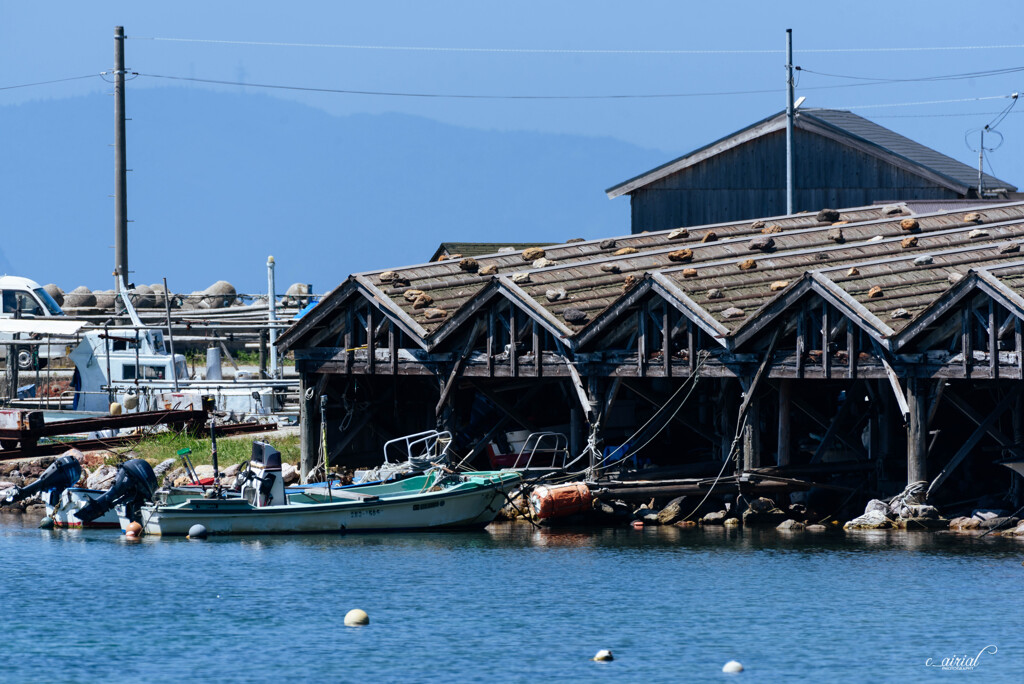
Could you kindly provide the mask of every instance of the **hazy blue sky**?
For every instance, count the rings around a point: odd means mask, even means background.
[[[351,115],[401,114],[406,118],[358,119],[402,127],[415,120],[435,121],[458,148],[464,131],[467,154],[448,161],[479,164],[475,202],[494,171],[493,196],[518,202],[508,221],[488,221],[479,211],[439,216],[426,191],[459,194],[459,186],[429,178],[429,163],[392,186],[382,157],[404,165],[411,150],[402,130],[403,149],[392,149],[378,130],[378,147],[309,166],[309,173],[353,172],[346,164],[374,172],[375,203],[420,202],[413,225],[408,214],[352,214],[367,225],[338,225],[334,209],[367,201],[324,178],[304,178],[306,157],[288,143],[311,146],[303,154],[317,156],[317,129],[292,138],[255,132],[242,156],[264,155],[261,179],[271,185],[276,172],[291,184],[314,186],[336,197],[298,212],[306,225],[316,222],[332,257],[330,267],[289,264],[286,279],[314,280],[317,291],[331,287],[347,274],[389,259],[419,261],[440,239],[514,240],[550,233],[553,201],[537,200],[537,146],[511,140],[553,143],[561,137],[591,167],[567,182],[557,238],[628,229],[626,199],[603,200],[604,188],[784,108],[784,29],[794,28],[798,85],[809,106],[848,108],[968,163],[977,163],[964,134],[989,122],[1023,83],[1021,72],[950,80],[875,83],[848,78],[909,79],[1024,67],[1020,3],[992,1],[975,10],[953,2],[763,3],[591,2],[479,2],[13,3],[0,3],[0,87],[99,73],[112,65],[113,26],[126,26],[128,67],[141,74],[128,89],[128,110],[141,103],[175,115],[151,131],[159,116],[137,117],[129,126],[130,191],[129,208],[136,230],[212,241],[203,248],[228,251],[244,234],[271,241],[291,233],[288,210],[273,215],[275,233],[255,215],[245,226],[236,224],[239,203],[271,204],[264,185],[254,186],[248,167],[231,170],[232,145],[246,145],[241,134],[206,141],[207,149],[218,156],[216,182],[188,185],[202,159],[156,157],[156,151],[189,146],[188,131],[172,123],[187,117],[194,131],[209,113],[212,130],[253,115],[318,110],[325,116],[300,116],[305,126],[342,126]],[[49,261],[0,241],[0,268],[55,281],[53,255],[81,262],[66,273],[76,284],[105,285],[110,270],[112,159],[105,144],[113,138],[109,84],[96,78],[0,91],[0,121],[18,121],[18,130],[0,129],[0,139],[33,159],[38,177],[24,178],[24,157],[6,156],[8,178],[20,179],[17,191],[3,189],[0,229],[36,231],[50,242]],[[581,96],[656,95],[768,91],[738,95],[625,99],[525,100],[422,98],[322,93],[171,81],[157,75],[332,89],[432,94]],[[1024,187],[1022,106],[1000,126],[1006,143],[990,157],[993,174]],[[203,206],[202,233],[162,224],[153,204],[159,195],[142,176],[160,165],[160,187],[186,205],[176,220],[189,222],[188,205]],[[43,127],[47,112],[74,117],[74,107],[90,108],[80,119],[100,128],[94,140],[69,151],[67,135],[49,135]],[[168,264],[138,276],[142,283],[175,276],[184,288],[201,287],[216,278],[203,261]],[[382,255],[350,235],[383,231],[395,238]],[[245,255],[244,289],[261,284],[258,250]],[[248,45],[151,39],[175,39],[364,46],[359,48]],[[100,232],[93,241],[74,242],[74,254],[62,255],[62,232]],[[64,183],[88,180],[78,191],[55,184],[44,170],[62,166]],[[83,195],[92,198],[57,218],[51,206]],[[473,161],[472,147],[488,150],[493,141],[494,153]],[[566,225],[578,201],[580,226]],[[573,170],[568,162],[558,169],[563,178]]]

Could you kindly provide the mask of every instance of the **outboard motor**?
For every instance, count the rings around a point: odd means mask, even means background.
[[[240,490],[242,498],[255,507],[262,507],[272,505],[283,505],[287,503],[282,473],[282,465],[280,452],[266,442],[255,441],[253,445],[249,468],[238,477],[244,480]]]
[[[82,465],[73,455],[65,455],[53,462],[40,476],[36,481],[29,485],[8,490],[7,496],[0,500],[0,506],[17,502],[32,496],[39,492],[51,491],[50,502],[57,502],[64,490],[75,485],[82,476]]]
[[[142,504],[153,499],[153,495],[158,486],[157,478],[149,463],[141,459],[132,459],[120,465],[113,486],[101,496],[91,501],[75,514],[83,523],[91,522],[121,503],[126,506],[126,518],[137,523]]]

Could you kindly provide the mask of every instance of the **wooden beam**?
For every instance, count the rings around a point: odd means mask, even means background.
[[[989,361],[990,379],[998,379],[998,333],[995,315],[995,300],[989,297],[987,323],[988,333]]]
[[[784,379],[779,382],[778,414],[777,465],[781,467],[790,465],[792,449],[791,442],[791,403],[793,380]]]
[[[346,323],[344,335],[344,344],[345,350],[344,361],[344,370],[346,374],[351,373],[352,364],[354,352],[353,347],[354,342],[353,335],[353,329],[354,315],[351,307],[348,307],[345,312],[346,319]]]
[[[537,378],[541,376],[542,362],[543,353],[542,355],[538,322],[534,320],[532,323],[532,346],[534,357],[534,374]]]
[[[822,362],[823,372],[825,379],[831,379],[831,369],[830,340],[830,306],[828,302],[823,301],[822,310]]]
[[[705,425],[694,423],[686,419],[681,412],[675,415],[672,419],[691,430],[699,436],[714,444],[715,440],[714,430]],[[656,407],[660,407],[663,403],[653,398],[644,390],[638,387],[633,383],[627,380],[621,380],[622,385],[639,397],[650,404]]]
[[[802,378],[804,369],[804,358],[807,351],[806,338],[806,316],[807,318],[806,304],[803,304],[797,311],[798,320],[797,320],[796,343],[796,378]]]
[[[827,429],[830,422],[815,409],[803,400],[795,397],[792,400],[792,405],[803,412],[821,427]],[[866,460],[867,454],[862,446],[850,436],[844,435],[841,431],[837,431],[836,438],[854,452]]]
[[[1022,324],[1021,319],[1015,317],[1014,322],[1014,337],[1015,349],[1017,356],[1017,362],[1018,378],[1024,381],[1024,334],[1022,334]]]
[[[961,310],[961,341],[963,372],[964,378],[970,378],[972,350],[970,330],[971,324],[971,310],[970,303]]]
[[[478,338],[483,331],[485,326],[485,321],[481,318],[477,318],[472,329],[468,335],[461,354],[456,358],[448,378],[442,387],[440,394],[439,400],[435,408],[435,416],[440,417],[448,400],[450,393],[454,386],[456,379]]]
[[[579,373],[572,361],[566,356],[562,357],[569,371],[570,379],[582,406],[584,415],[590,420],[595,419],[590,414],[591,407],[589,398]]]
[[[375,308],[372,306],[368,306],[366,320],[367,344],[367,364],[369,374],[373,374],[375,370],[375,333],[374,314]]]
[[[944,397],[955,408],[976,425],[980,425],[985,422],[986,416],[978,412],[971,403],[967,401],[951,389],[947,388]],[[1011,451],[1016,454],[1024,453],[1020,445],[1016,444],[1013,439],[1009,438],[1001,432],[993,424],[988,427],[987,433],[1001,446]]]
[[[847,343],[848,365],[847,375],[850,380],[855,379],[857,375],[857,365],[858,359],[857,338],[859,337],[860,329],[853,325],[847,325]]]
[[[852,397],[853,390],[858,388],[855,382],[847,391],[847,399],[843,404],[836,412],[809,463],[814,464],[819,463],[828,447],[832,443],[841,422],[855,402]]]
[[[904,391],[900,383],[898,375],[886,359],[885,354],[880,345],[874,340],[872,340],[876,356],[882,364],[897,401],[904,423],[908,423],[910,415],[910,411]]]
[[[513,378],[518,376],[518,359],[517,308],[514,306],[509,306],[510,315],[509,322],[510,343],[509,341],[509,361],[510,373]]]
[[[393,322],[389,326],[388,336],[390,373],[393,375],[397,375],[398,362],[398,335],[399,335]]]
[[[533,432],[539,429],[538,425],[520,416],[516,411],[516,406],[510,404],[502,399],[494,392],[490,391],[477,382],[470,382],[471,385],[474,389],[485,397],[500,410],[504,414],[527,430]]]
[[[692,374],[696,367],[697,345],[697,332],[694,323],[687,318],[687,337],[688,359],[689,369]]]
[[[928,451],[927,438],[927,380],[910,376],[907,380],[907,396],[909,412],[907,423],[907,469],[906,484],[927,480],[927,455]]]
[[[780,330],[776,329],[772,336],[763,360],[760,365],[745,393],[744,399],[740,407],[737,420],[737,425],[741,424],[751,403],[766,369],[771,361],[779,335]]]
[[[642,303],[637,312],[638,320],[637,327],[638,331],[637,342],[637,369],[638,377],[645,377],[647,354],[647,321],[646,308]]]
[[[993,410],[989,413],[978,423],[977,427],[943,469],[929,485],[926,495],[926,500],[938,488],[970,453],[985,434],[990,432],[1003,413],[1013,405],[1024,389],[1023,385],[1017,384],[1000,401]]]

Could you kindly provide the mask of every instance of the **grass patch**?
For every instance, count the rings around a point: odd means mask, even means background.
[[[188,448],[192,450],[190,457],[194,465],[212,464],[211,453],[211,440],[207,438],[198,438],[183,434],[166,432],[147,437],[130,449],[136,456],[145,459],[154,465],[168,458],[177,458],[176,452],[181,449]],[[221,468],[250,459],[253,441],[262,440],[261,435],[256,434],[227,438],[218,438],[218,462]],[[282,454],[282,460],[294,464],[299,464],[301,450],[299,437],[294,435],[273,438],[269,442]]]

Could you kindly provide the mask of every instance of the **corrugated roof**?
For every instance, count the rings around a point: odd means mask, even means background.
[[[824,126],[842,137],[860,141],[876,149],[880,155],[889,157],[895,162],[901,160],[910,166],[946,179],[949,187],[961,193],[977,186],[977,170],[948,156],[848,111],[825,109],[799,109],[794,123],[796,127],[814,131],[815,125]],[[736,132],[607,189],[606,194],[611,198],[626,194],[743,143],[782,129],[785,125],[785,111],[766,118]],[[987,174],[983,174],[984,186],[988,189],[1000,188],[1015,192],[1016,186]]]

